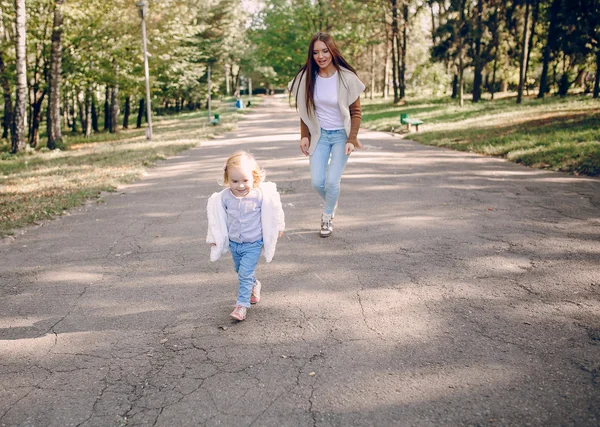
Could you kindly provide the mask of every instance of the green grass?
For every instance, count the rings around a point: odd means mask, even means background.
[[[377,100],[364,100],[363,105],[363,126],[371,129],[406,133],[406,127],[399,122],[399,113],[406,113],[411,117],[423,120],[424,124],[420,126],[420,132],[411,132],[407,137],[421,143],[500,157],[529,166],[567,172],[573,174],[595,176],[600,175],[600,101],[587,96],[579,95],[565,98],[549,97],[545,99],[525,98],[522,104],[517,105],[513,97],[495,100],[483,100],[477,104],[467,100],[462,108],[456,101],[449,98],[439,99],[418,99],[401,106],[394,106],[391,101]]]
[[[206,111],[187,112],[177,115],[153,117],[153,140],[148,142],[145,137],[145,128],[139,129],[121,130],[118,134],[99,133],[86,138],[80,135],[65,134],[63,150],[50,151],[43,146],[37,150],[28,150],[17,155],[9,155],[10,144],[5,140],[0,146],[2,157],[0,161],[0,237],[13,234],[15,229],[57,216],[89,199],[98,198],[103,191],[114,191],[119,185],[129,183],[141,177],[147,167],[212,138],[216,135],[235,129],[235,124],[248,110],[235,110],[233,101],[214,104],[213,111],[220,114],[221,124],[217,126],[209,125]],[[260,99],[252,99],[253,105],[259,104]]]

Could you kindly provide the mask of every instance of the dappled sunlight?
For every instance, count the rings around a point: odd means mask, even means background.
[[[523,256],[518,256],[510,254],[502,256],[497,255],[481,256],[477,257],[466,262],[474,269],[477,270],[483,268],[487,274],[520,273],[523,273],[533,268],[532,261],[530,258]]]
[[[297,139],[297,135],[289,134],[277,134],[273,135],[249,136],[231,139],[224,139],[208,141],[203,143],[202,146],[207,147],[215,146],[234,145],[242,145],[254,143],[267,143],[271,142],[296,141]]]
[[[327,380],[328,386],[320,388],[316,397],[319,399],[318,410],[335,414],[348,408],[356,412],[374,412],[388,405],[417,405],[446,398],[450,396],[469,396],[475,389],[480,393],[491,393],[494,389],[507,387],[516,380],[520,380],[527,375],[525,369],[491,361],[474,367],[456,366],[446,366],[442,373],[434,367],[421,369],[418,373],[403,365],[397,370],[386,370],[367,365],[353,366],[352,372],[345,372],[339,367],[331,373],[336,375],[328,376],[322,380]],[[372,350],[368,345],[355,351],[372,354]],[[377,396],[376,404],[370,399],[365,399],[364,395]],[[382,354],[372,358],[386,357],[386,350],[382,349]],[[470,380],[465,384],[466,376]],[[385,394],[382,390],[390,390]]]
[[[98,298],[91,303],[84,304],[83,308],[85,309],[89,317],[105,318],[108,319],[120,316],[128,316],[140,314],[148,315],[154,312],[166,311],[172,309],[169,304],[159,301],[137,301],[136,304],[131,304],[127,301],[118,302],[112,299],[110,300],[103,300]],[[102,322],[95,322],[98,324]]]
[[[178,214],[170,212],[155,212],[151,213],[148,213],[143,215],[149,218],[175,218],[179,215]]]
[[[75,271],[71,268],[66,269],[56,270],[42,272],[39,275],[39,279],[44,283],[61,282],[73,282],[81,284],[82,283],[96,282],[102,279],[103,275],[102,273],[93,273],[83,270]]]
[[[0,329],[7,328],[24,328],[33,327],[35,324],[44,319],[41,317],[31,316],[27,317],[15,316],[2,316],[0,319]]]
[[[25,358],[30,358],[35,361],[42,359],[55,344],[56,338],[55,334],[50,333],[35,337],[10,339],[4,339],[0,338],[0,359],[4,363],[12,362],[17,363]],[[30,369],[43,369],[32,366],[23,374],[28,374]]]

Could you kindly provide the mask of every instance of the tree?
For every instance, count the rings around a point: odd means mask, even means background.
[[[47,128],[48,138],[47,147],[52,150],[62,144],[62,139],[61,116],[60,112],[61,90],[62,54],[63,12],[62,8],[65,0],[55,0],[52,32],[51,39],[51,52],[49,82],[49,93],[48,124]]]
[[[15,11],[16,15],[15,24],[16,71],[17,79],[17,84],[12,140],[12,152],[17,153],[23,150],[25,146],[25,120],[27,83],[26,68],[26,15],[25,0],[15,0]]]
[[[600,97],[600,3],[594,1],[589,9],[590,11],[591,18],[589,22],[589,27],[590,41],[595,50],[595,63],[596,69],[593,96],[596,99]]]
[[[13,27],[10,22],[13,18],[4,13],[4,3],[0,9],[0,85],[2,86],[4,101],[4,113],[2,121],[3,131],[2,138],[8,138],[10,133],[12,136],[13,108],[9,72],[7,65],[8,51],[10,47],[8,42],[9,38],[7,35],[7,27],[4,23],[6,18],[9,22],[8,27]]]
[[[27,52],[29,103],[29,119],[28,142],[31,147],[37,147],[39,140],[39,130],[42,119],[42,109],[48,90],[47,82],[49,73],[50,51],[49,35],[52,27],[53,7],[53,2],[49,0],[27,0]]]
[[[528,57],[528,52],[527,52],[529,44],[529,24],[530,4],[530,0],[525,0],[525,7],[523,29],[523,36],[521,45],[520,60],[519,82],[518,89],[517,98],[516,103],[522,103],[523,90],[525,85],[526,69],[526,60]]]
[[[469,23],[467,19],[468,13],[466,0],[452,0],[448,8],[444,14],[445,21],[438,26],[434,38],[437,42],[433,47],[431,53],[433,59],[446,62],[453,64],[456,71],[455,78],[460,106],[464,106],[464,71],[468,64],[466,58],[466,51],[465,47],[468,43],[469,31]]]
[[[400,94],[400,82],[399,84],[400,76],[400,47],[398,19],[398,0],[391,0],[391,10],[392,14],[391,31],[392,68],[392,77],[394,97],[394,103],[398,103],[401,99]]]
[[[484,8],[484,0],[477,0],[475,33],[474,36],[475,43],[474,56],[473,60],[474,66],[473,96],[472,101],[477,103],[481,97],[482,73],[485,61],[482,55],[483,22]]]

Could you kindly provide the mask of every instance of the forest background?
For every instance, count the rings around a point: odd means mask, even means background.
[[[243,95],[282,92],[306,59],[308,41],[316,30],[332,33],[343,53],[366,84],[363,125],[378,129],[399,129],[398,111],[425,118],[430,130],[414,136],[418,141],[509,157],[515,151],[514,140],[520,131],[533,153],[543,146],[553,146],[558,167],[546,158],[523,162],[589,175],[600,174],[600,2],[596,0],[256,0],[147,0],[146,19],[152,113],[160,119],[185,114],[187,119],[210,123],[209,99],[220,105],[226,123],[227,107]],[[2,184],[1,219],[8,222],[28,216],[17,207],[27,199],[56,198],[56,191],[33,197],[17,183],[15,174],[28,170],[50,153],[108,141],[137,142],[147,119],[140,3],[133,0],[0,0],[0,67],[2,135],[0,142]],[[491,143],[489,128],[473,125],[474,116],[491,122],[483,113],[493,111],[506,123],[511,112],[525,118],[525,109],[533,114],[519,128],[498,130],[512,137]],[[43,211],[50,215],[77,202],[62,202]],[[141,158],[141,162],[167,155],[147,146],[153,154]],[[98,162],[98,157],[85,158],[85,162]],[[30,221],[41,214],[29,214]],[[531,138],[530,129],[539,135]]]

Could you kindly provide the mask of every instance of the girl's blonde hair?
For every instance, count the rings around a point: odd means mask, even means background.
[[[239,150],[230,155],[224,165],[223,185],[225,185],[229,182],[228,171],[229,167],[235,167],[248,168],[252,170],[253,180],[253,187],[257,187],[264,181],[266,174],[265,170],[259,166],[253,155],[243,150]]]

